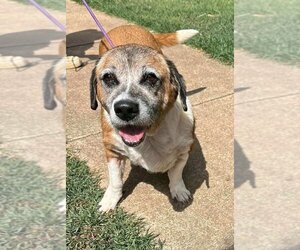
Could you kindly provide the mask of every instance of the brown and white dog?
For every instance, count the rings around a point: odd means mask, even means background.
[[[66,54],[66,41],[62,40],[59,44],[58,54],[61,58],[58,59],[53,62],[52,66],[48,69],[46,74],[43,80],[43,94],[44,108],[48,110],[54,110],[57,106],[57,101],[61,102],[63,109],[62,108],[63,116],[63,127],[65,122],[64,116],[66,103],[66,62],[65,58]],[[66,199],[63,199],[58,205],[59,211],[66,213]]]
[[[194,140],[194,119],[191,106],[186,96],[186,88],[184,80],[173,63],[164,56],[161,49],[162,46],[170,46],[181,43],[199,32],[192,30],[181,30],[174,33],[162,34],[154,34],[138,26],[129,25],[116,28],[108,33],[115,46],[111,50],[105,38],[101,43],[99,51],[101,56],[92,73],[90,84],[91,107],[94,111],[98,105],[97,98],[101,105],[101,122],[104,147],[107,159],[109,172],[109,185],[100,204],[100,211],[108,211],[115,208],[122,195],[122,188],[123,184],[122,177],[126,159],[130,160],[132,164],[141,166],[150,172],[167,172],[170,180],[169,186],[172,198],[176,198],[179,202],[186,202],[190,197],[190,193],[187,189],[182,178],[182,173],[188,159],[190,150]]]

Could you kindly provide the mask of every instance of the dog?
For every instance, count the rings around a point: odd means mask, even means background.
[[[163,55],[161,48],[165,46],[172,46],[185,41],[198,33],[194,30],[182,30],[172,33],[154,34],[139,26],[129,25],[115,28],[108,33],[115,46],[111,48],[105,37],[101,42],[99,49],[100,58],[92,72],[90,80],[90,89],[91,107],[94,111],[98,106],[98,101],[101,105],[101,116],[102,138],[109,171],[109,184],[103,197],[99,204],[99,211],[104,212],[114,209],[122,196],[123,174],[126,159],[130,160],[132,164],[140,166],[153,173],[162,172],[167,172],[169,179],[170,196],[180,202],[187,202],[191,196],[184,183],[182,173],[188,159],[194,140],[195,122],[190,102],[187,98],[185,82],[182,76],[178,71],[174,63]]]
[[[62,110],[63,114],[63,126],[65,118],[66,94],[66,62],[65,58],[66,54],[66,41],[62,40],[59,44],[58,50],[58,54],[61,58],[54,61],[52,65],[47,71],[45,76],[43,80],[43,98],[44,108],[48,110],[54,110],[57,106],[57,101],[60,102],[63,108]],[[58,204],[58,210],[62,213],[66,213],[66,199],[62,199]]]

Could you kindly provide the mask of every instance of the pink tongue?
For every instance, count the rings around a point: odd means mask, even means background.
[[[139,128],[133,128],[127,127],[129,128],[124,128],[119,130],[119,133],[122,138],[129,142],[136,142],[140,141],[143,137],[145,133],[143,129]]]

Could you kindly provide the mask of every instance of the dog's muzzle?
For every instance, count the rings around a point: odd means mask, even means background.
[[[121,120],[126,122],[126,123],[131,121],[135,118],[139,116],[140,112],[139,105],[138,103],[131,100],[119,100],[121,101],[117,101],[114,105],[114,109],[116,116],[120,118]],[[121,137],[124,143],[128,146],[134,147],[137,146],[144,140],[145,136],[145,128],[137,126],[129,125],[127,125],[123,127],[118,129],[119,134]]]

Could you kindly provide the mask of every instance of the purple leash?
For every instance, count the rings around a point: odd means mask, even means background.
[[[106,32],[105,30],[94,14],[93,12],[85,0],[82,0],[83,3],[90,14],[94,20],[98,27],[101,31],[107,40],[109,44],[112,47],[110,48],[114,48],[115,47],[112,41],[109,36]]]
[[[29,2],[37,8],[41,12],[50,20],[63,31],[65,32],[65,28],[63,24],[60,22],[42,7],[36,2],[33,0],[28,0]]]

